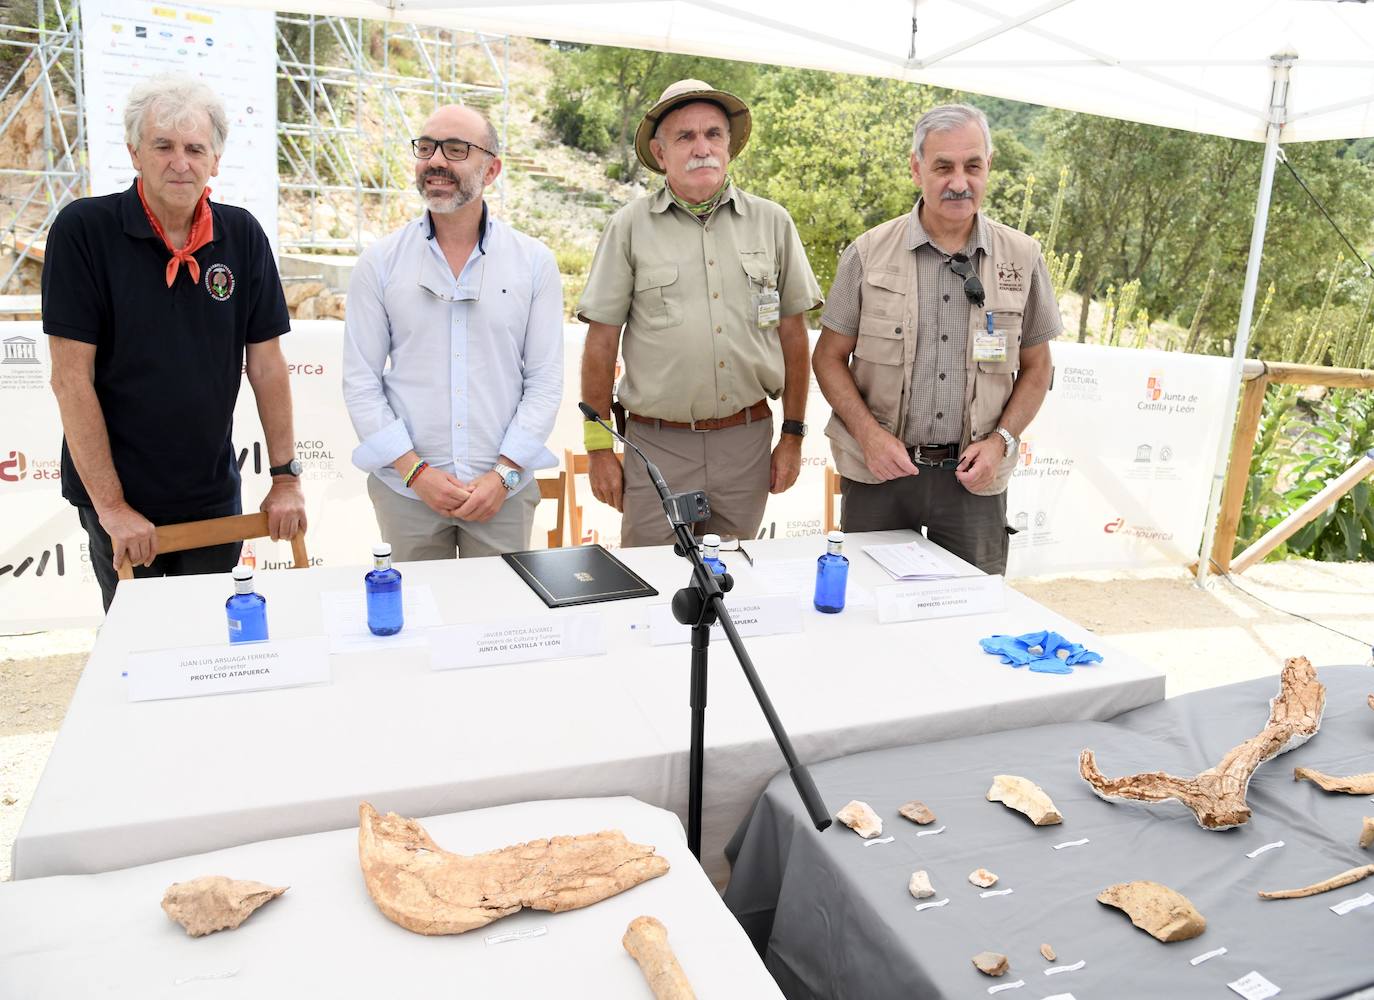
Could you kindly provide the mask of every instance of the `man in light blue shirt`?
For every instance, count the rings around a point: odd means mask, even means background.
[[[360,442],[351,459],[369,475],[368,487],[382,535],[399,561],[492,555],[527,548],[539,491],[532,472],[558,463],[546,444],[562,397],[562,286],[553,254],[544,244],[491,217],[481,194],[500,174],[498,138],[490,123],[471,107],[447,106],[437,109],[411,144],[416,160],[416,186],[428,206],[423,216],[370,246],[358,260],[348,292],[343,369],[344,398]]]

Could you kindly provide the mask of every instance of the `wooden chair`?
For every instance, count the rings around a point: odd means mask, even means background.
[[[161,526],[156,529],[157,550],[158,554],[175,552],[269,536],[268,514],[260,512]],[[303,529],[291,539],[294,568],[307,568],[309,564]],[[119,580],[133,579],[133,566],[126,560],[118,569]]]
[[[547,543],[549,548],[564,547],[564,531],[567,496],[567,488],[568,472],[560,471],[557,477],[536,478],[539,488],[541,500],[557,499],[555,528],[549,531]]]
[[[825,470],[824,489],[824,508],[825,530],[827,534],[831,531],[838,530],[840,526],[840,522],[836,512],[837,499],[841,494],[841,478],[827,462]]]
[[[588,474],[588,455],[584,453],[576,454],[569,449],[564,450],[564,465],[567,484],[566,494],[567,498],[567,514],[570,531],[570,541],[573,546],[582,544],[582,507],[578,505],[576,494],[576,476]],[[623,453],[616,454],[623,467],[624,459]]]

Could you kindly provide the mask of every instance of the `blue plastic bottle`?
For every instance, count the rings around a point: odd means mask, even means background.
[[[368,628],[374,634],[380,636],[394,635],[403,628],[402,575],[391,566],[391,545],[384,542],[373,546],[374,567],[365,576],[365,582]]]
[[[818,558],[814,599],[814,606],[819,611],[830,614],[839,613],[844,609],[849,561],[842,553],[844,534],[840,531],[831,531],[828,535],[827,552]]]
[[[721,542],[719,535],[713,533],[702,536],[703,560],[715,575],[725,575],[726,567],[719,557],[719,549]]]
[[[241,565],[235,567],[232,572],[236,592],[226,602],[228,636],[230,643],[262,641],[269,639],[266,615],[266,599],[254,590],[254,571],[252,567]]]

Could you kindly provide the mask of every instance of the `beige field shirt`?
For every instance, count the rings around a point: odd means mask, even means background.
[[[702,221],[676,204],[666,188],[632,202],[613,215],[602,235],[578,309],[578,319],[624,328],[621,347],[626,367],[617,389],[618,400],[631,412],[667,420],[686,421],[727,417],[767,396],[776,398],[783,388],[784,362],[777,327],[759,328],[756,293],[777,289],[783,318],[820,306],[820,291],[791,218],[779,204],[747,194],[730,183],[715,212]]]

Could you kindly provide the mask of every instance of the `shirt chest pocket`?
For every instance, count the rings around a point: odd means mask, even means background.
[[[907,280],[901,273],[889,270],[874,269],[866,272],[861,289],[861,308],[863,316],[884,317],[893,326],[902,326],[907,310]]]
[[[678,326],[683,322],[683,313],[678,282],[678,267],[674,264],[644,267],[635,272],[634,307],[651,329],[660,330]]]
[[[740,262],[751,290],[756,291],[766,288],[776,288],[777,281],[774,261],[766,250],[746,251],[742,249],[739,253]]]

